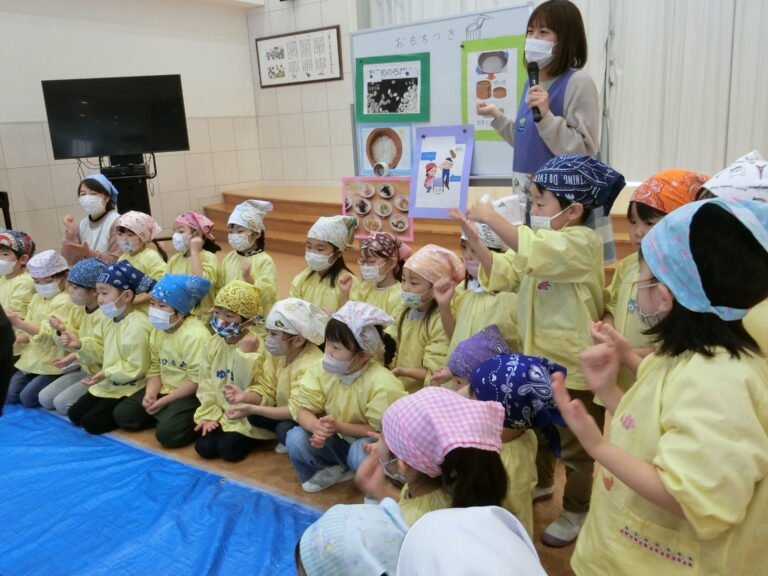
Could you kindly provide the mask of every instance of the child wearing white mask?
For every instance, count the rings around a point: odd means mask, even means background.
[[[29,343],[24,349],[15,366],[17,370],[11,378],[7,398],[7,404],[21,403],[27,407],[39,406],[38,393],[62,374],[62,370],[53,363],[57,358],[65,356],[66,352],[55,339],[56,332],[47,320],[52,316],[67,318],[74,305],[65,289],[68,264],[61,254],[53,250],[46,250],[32,257],[26,265],[34,281],[36,293],[30,301],[26,316],[23,320],[17,313],[7,310],[6,315],[15,329],[25,332],[29,337]]]
[[[118,218],[117,223],[117,230],[119,247],[122,253],[118,260],[128,262],[140,271],[158,281],[165,276],[167,255],[157,244],[157,250],[147,247],[160,233],[162,229],[152,216],[138,211],[129,211]],[[138,309],[146,313],[148,311],[150,298],[149,294],[140,294],[135,297],[134,304]]]
[[[249,199],[237,205],[228,219],[228,243],[234,249],[225,256],[218,269],[218,285],[223,286],[233,280],[239,279],[259,287],[263,301],[263,310],[270,310],[277,299],[277,274],[273,259],[265,250],[265,230],[264,219],[267,213],[272,211],[273,207],[270,202],[253,199]],[[261,337],[265,335],[263,325],[258,325],[256,331]]]
[[[34,255],[35,251],[35,244],[30,236],[22,231],[7,230],[0,234],[0,304],[4,310],[13,312],[23,320],[26,316],[29,304],[35,293],[34,282],[27,269],[27,264]],[[13,348],[13,357],[17,360],[28,340],[27,334],[16,330],[16,338]]]
[[[402,384],[386,367],[394,354],[394,342],[383,331],[382,327],[393,323],[393,319],[383,311],[366,303],[353,301],[346,304],[330,318],[325,331],[325,353],[321,361],[309,369],[303,376],[298,394],[296,420],[300,424],[288,432],[286,444],[291,461],[306,492],[317,492],[354,477],[354,472],[367,457],[362,445],[372,441],[370,434],[381,431],[381,419],[386,409],[396,400],[406,394]],[[384,365],[376,360],[383,357]]]
[[[314,304],[327,312],[331,313],[339,309],[342,303],[341,280],[347,276],[352,277],[350,290],[354,288],[358,281],[347,267],[343,257],[343,251],[352,243],[358,220],[353,216],[335,216],[331,217],[320,217],[310,229],[307,235],[305,258],[309,266],[292,280],[289,296],[302,299]]]
[[[87,215],[77,224],[71,214],[64,217],[65,234],[61,252],[70,265],[83,258],[95,257],[108,264],[116,261],[120,254],[116,229],[116,222],[119,216],[117,209],[118,190],[103,174],[95,173],[82,180],[78,187],[78,202]]]

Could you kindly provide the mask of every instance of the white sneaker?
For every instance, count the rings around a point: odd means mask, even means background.
[[[575,541],[587,517],[587,513],[575,513],[567,511],[563,511],[559,517],[547,527],[543,534],[541,539],[544,544],[551,547],[565,547]]]
[[[339,465],[335,465],[323,469],[314,474],[310,479],[302,483],[303,490],[309,493],[315,493],[328,488],[334,485],[354,478],[355,472],[345,466]]]
[[[288,452],[287,448],[284,444],[280,443],[278,443],[275,447],[274,449],[275,453],[280,454],[287,454]]]
[[[533,502],[537,502],[551,499],[553,496],[555,488],[554,485],[549,487],[535,487],[533,493]]]

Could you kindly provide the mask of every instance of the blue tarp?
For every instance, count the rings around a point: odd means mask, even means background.
[[[0,420],[0,572],[1,576],[192,575],[270,575],[294,574],[294,546],[302,531],[321,513],[282,497],[261,491],[109,438],[91,436],[62,419],[41,410],[8,407]]]

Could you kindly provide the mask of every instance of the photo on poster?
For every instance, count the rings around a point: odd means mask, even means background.
[[[342,214],[354,214],[358,219],[358,226],[355,232],[355,238],[365,238],[376,232],[387,232],[404,241],[413,241],[413,222],[410,212],[410,176],[371,177],[356,177],[342,178]]]
[[[429,53],[419,53],[406,55],[360,58],[356,60],[356,118],[358,122],[378,122],[429,121],[429,96],[430,88]]]
[[[462,44],[462,122],[475,126],[475,140],[502,141],[501,137],[491,125],[493,117],[479,115],[476,110],[478,103],[494,104],[508,117],[515,117],[527,74],[523,60],[525,35],[519,35],[467,41]]]
[[[474,131],[471,125],[454,126],[422,127],[416,128],[414,143],[416,151],[411,181],[411,215],[416,218],[449,218],[447,211],[455,206],[462,210],[466,208],[473,149]]]
[[[358,163],[361,175],[382,175],[381,168],[385,165],[390,175],[410,175],[411,171],[412,143],[411,136],[412,128],[408,125],[369,125],[365,124],[357,126],[358,132],[357,144],[358,148]]]

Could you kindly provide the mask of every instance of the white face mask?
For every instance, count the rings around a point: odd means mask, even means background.
[[[114,301],[100,306],[100,310],[106,317],[114,319],[120,317],[124,314],[126,310],[126,306],[117,307]]]
[[[58,282],[52,282],[54,283],[42,284],[35,284],[35,289],[39,294],[45,298],[51,298],[57,295],[61,291]]]
[[[536,230],[552,230],[552,221],[560,216],[569,210],[570,206],[562,210],[557,214],[551,217],[545,216],[538,216],[530,215],[530,225],[531,229]]]
[[[332,265],[331,256],[320,254],[313,252],[305,252],[305,259],[309,267],[316,272],[323,272],[329,269]]]
[[[124,253],[131,253],[136,251],[137,247],[134,243],[129,240],[119,240],[118,243],[119,249]]]
[[[282,338],[269,335],[268,334],[264,340],[264,344],[267,350],[272,356],[279,357],[285,356],[288,354],[287,343],[297,336],[294,335],[286,340],[283,340]]]
[[[95,195],[81,195],[78,200],[81,207],[85,212],[91,216],[97,216],[104,212],[105,208],[105,205],[101,196]]]
[[[402,299],[405,305],[410,308],[417,308],[421,306],[424,302],[422,300],[423,296],[432,290],[429,289],[422,293],[418,293],[402,290],[401,295]]]
[[[189,245],[189,241],[185,234],[179,232],[175,232],[172,236],[172,244],[175,250],[180,253],[184,254],[187,250]]]
[[[233,249],[237,251],[244,252],[249,250],[253,244],[250,234],[244,233],[229,233],[228,236],[228,241],[230,245]]]
[[[553,60],[553,50],[556,44],[550,41],[532,38],[526,38],[524,50],[525,50],[525,57],[527,62],[536,62],[541,69],[545,67]]]
[[[150,306],[148,310],[148,319],[153,327],[158,330],[167,330],[171,328],[175,325],[175,322],[171,322],[170,318],[173,314],[153,306]]]
[[[347,374],[352,364],[352,360],[343,361],[335,359],[326,353],[323,357],[322,361],[322,365],[325,371],[333,374],[342,375]]]
[[[10,261],[4,260],[0,260],[0,276],[5,276],[13,272],[15,267],[15,263]]]
[[[360,267],[361,271],[361,275],[363,280],[368,282],[375,283],[379,283],[385,278],[385,274],[380,274],[380,269],[378,265],[363,265]]]

